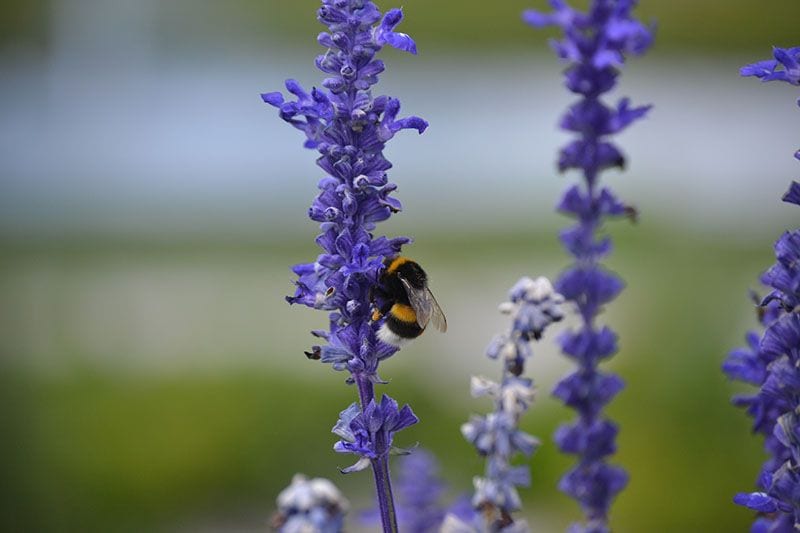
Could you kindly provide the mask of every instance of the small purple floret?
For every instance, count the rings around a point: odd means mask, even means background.
[[[379,44],[387,44],[400,50],[408,52],[415,55],[417,52],[416,44],[407,34],[393,31],[396,26],[401,22],[403,17],[401,9],[392,9],[386,13],[381,23],[375,30],[375,41]]]
[[[334,444],[334,451],[341,453],[351,453],[359,456],[363,459],[352,466],[341,470],[346,473],[363,469],[370,466],[370,461],[363,461],[364,457],[370,460],[386,458],[393,449],[392,444],[395,433],[418,422],[418,418],[414,414],[408,405],[398,408],[398,402],[384,394],[380,403],[376,403],[373,399],[362,412],[361,408],[355,403],[351,404],[346,410],[340,413],[340,417],[332,431],[342,439]]]
[[[796,205],[800,205],[800,183],[796,182],[793,182],[788,191],[784,195],[782,199],[788,203],[792,203]],[[800,151],[797,152],[800,154]]]
[[[800,47],[786,48],[775,47],[773,50],[774,59],[761,61],[745,66],[740,69],[740,74],[746,77],[751,76],[759,78],[762,82],[777,81],[781,81],[789,83],[793,85],[800,85]]]

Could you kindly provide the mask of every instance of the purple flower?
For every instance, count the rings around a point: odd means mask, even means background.
[[[272,526],[281,533],[339,533],[343,531],[344,516],[350,505],[333,483],[326,479],[320,478],[309,479],[298,473],[292,480],[291,484],[279,494],[277,499],[278,511],[272,518]]]
[[[380,24],[374,31],[375,40],[379,45],[388,44],[393,47],[413,54],[417,54],[416,44],[407,34],[393,31],[396,26],[402,21],[402,11],[399,9],[391,9],[384,17]]]
[[[793,182],[788,191],[784,195],[782,199],[788,203],[792,203],[796,205],[800,205],[800,183],[797,182]],[[795,154],[796,159],[800,159],[800,149]]]
[[[745,66],[740,69],[740,74],[745,77],[751,76],[760,78],[763,82],[776,81],[783,81],[795,85],[800,85],[800,47],[786,48],[773,47],[773,53],[774,59],[761,61]]]
[[[528,342],[540,339],[545,328],[554,322],[560,321],[564,316],[559,306],[563,303],[563,297],[554,291],[551,282],[542,276],[534,280],[528,277],[523,277],[509,291],[509,301],[499,305],[500,313],[512,315],[513,324],[509,332],[495,336],[487,349],[487,356],[493,359],[501,358],[505,363],[507,370],[512,374],[517,376],[521,374],[526,359],[533,355]]]
[[[360,456],[360,460],[352,466],[341,471],[345,473],[361,470],[370,466],[372,460],[386,458],[390,452],[401,451],[393,448],[392,444],[395,433],[418,422],[417,418],[408,405],[398,408],[398,402],[384,394],[380,403],[376,403],[373,399],[363,411],[356,403],[351,404],[348,408],[340,413],[340,417],[332,431],[342,439],[334,444],[334,451],[341,453],[351,453]]]
[[[577,220],[575,225],[562,231],[560,238],[567,251],[575,257],[575,263],[563,272],[556,284],[558,292],[575,304],[583,321],[579,329],[565,332],[559,340],[563,352],[578,364],[578,369],[563,379],[554,389],[554,395],[578,412],[577,420],[558,429],[554,437],[562,451],[578,456],[578,464],[562,478],[559,488],[580,502],[588,522],[584,525],[572,525],[571,532],[608,531],[607,516],[613,498],[627,484],[627,474],[620,468],[608,465],[605,460],[616,451],[617,426],[604,418],[602,409],[624,386],[617,376],[599,371],[597,365],[617,352],[617,336],[610,328],[596,325],[596,319],[605,305],[614,300],[624,287],[622,279],[599,264],[600,259],[611,252],[611,240],[600,232],[606,218],[625,216],[635,220],[637,211],[618,199],[612,191],[598,184],[599,174],[605,169],[625,166],[625,156],[609,139],[648,113],[650,106],[632,106],[626,97],[611,107],[600,100],[603,94],[613,89],[628,54],[641,55],[652,45],[653,31],[635,19],[631,13],[636,4],[634,0],[592,0],[586,13],[573,9],[563,0],[550,0],[551,12],[526,11],[522,18],[533,27],[558,26],[563,32],[563,38],[550,42],[558,57],[567,64],[565,79],[566,88],[580,97],[561,118],[560,128],[578,134],[576,138],[560,150],[557,168],[562,172],[573,169],[583,173],[584,184],[570,187],[557,206],[557,210]]]
[[[729,377],[760,387],[756,394],[734,397],[734,404],[746,408],[749,415],[754,418],[753,430],[764,435],[765,448],[770,456],[762,467],[757,483],[758,491],[735,495],[734,502],[766,515],[755,521],[752,531],[767,533],[792,531],[800,527],[800,420],[797,414],[800,409],[800,228],[783,233],[774,246],[776,261],[760,278],[771,290],[760,303],[760,321],[764,328],[763,335],[748,334],[748,348],[732,350],[722,368]],[[781,81],[800,86],[800,48],[774,48],[774,60],[758,62],[740,69],[743,76],[754,76],[766,81]],[[800,205],[800,185],[794,181],[782,199],[788,203]],[[800,150],[794,156],[800,159]]]
[[[327,174],[318,183],[319,193],[308,211],[309,217],[320,224],[320,233],[316,240],[322,251],[314,261],[294,266],[296,290],[288,301],[329,312],[329,330],[312,332],[315,336],[328,342],[325,346],[313,346],[306,356],[332,365],[336,371],[349,371],[348,382],[357,384],[360,402],[347,425],[338,428],[353,438],[337,442],[337,451],[348,451],[362,457],[353,467],[372,463],[385,530],[395,529],[386,451],[390,448],[393,434],[416,419],[408,406],[395,413],[396,403],[385,396],[379,405],[374,402],[374,383],[382,383],[378,373],[378,363],[396,353],[396,348],[382,343],[376,335],[383,323],[371,320],[371,289],[377,283],[384,258],[398,254],[410,238],[375,236],[376,225],[402,209],[401,203],[392,196],[397,186],[388,180],[387,172],[393,165],[382,155],[386,142],[402,129],[412,129],[422,133],[429,124],[417,116],[399,118],[400,101],[387,96],[373,96],[371,89],[386,66],[376,55],[385,44],[415,54],[416,45],[408,35],[394,31],[403,18],[402,11],[394,9],[383,15],[372,1],[365,0],[323,0],[316,18],[329,29],[318,36],[317,42],[327,50],[316,58],[316,66],[327,75],[320,87],[307,91],[294,80],[286,80],[286,90],[293,96],[288,99],[278,92],[261,94],[264,102],[277,108],[282,119],[305,134],[305,147],[318,151],[317,165]]]
[[[493,359],[500,359],[504,364],[501,381],[497,382],[481,377],[472,377],[471,392],[473,397],[489,396],[494,402],[496,410],[486,415],[473,417],[461,427],[462,434],[476,449],[480,456],[487,457],[485,475],[473,479],[475,490],[471,502],[473,513],[460,508],[449,512],[440,531],[455,533],[462,532],[502,531],[507,533],[527,531],[527,523],[513,520],[512,513],[522,508],[517,487],[530,485],[530,475],[527,466],[512,466],[512,458],[519,454],[530,457],[540,445],[538,439],[518,429],[520,420],[535,399],[533,381],[522,376],[525,362],[532,354],[529,344],[534,339],[538,340],[549,325],[564,318],[560,307],[564,298],[554,290],[548,279],[541,277],[535,280],[525,277],[517,282],[509,292],[509,301],[500,305],[498,310],[511,316],[511,326],[508,332],[494,338],[487,349],[487,356]]]
[[[723,365],[723,370],[730,378],[760,386],[766,378],[768,361],[760,356],[759,348],[760,338],[758,334],[752,331],[747,333],[746,338],[748,346],[734,349],[729,354]]]

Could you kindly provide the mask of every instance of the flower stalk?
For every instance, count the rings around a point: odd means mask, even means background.
[[[329,30],[318,35],[317,42],[327,50],[316,58],[316,66],[328,76],[319,87],[307,93],[296,80],[287,80],[286,89],[295,99],[287,101],[280,91],[262,94],[264,102],[278,108],[280,117],[306,135],[305,147],[320,152],[316,163],[327,173],[318,184],[320,192],[309,209],[309,217],[320,224],[321,233],[316,240],[322,251],[315,261],[294,266],[296,291],[287,301],[328,312],[330,328],[311,332],[326,344],[312,347],[305,356],[331,365],[334,370],[350,372],[346,382],[356,385],[359,401],[343,411],[333,430],[342,439],[333,446],[336,452],[355,454],[359,459],[341,472],[347,473],[372,467],[385,531],[397,531],[388,463],[394,433],[417,422],[417,418],[407,405],[400,408],[395,400],[385,395],[378,401],[374,389],[376,383],[385,383],[378,374],[379,363],[395,354],[398,348],[381,342],[376,334],[383,322],[371,320],[371,289],[377,284],[384,257],[397,255],[410,238],[374,236],[375,226],[403,208],[392,194],[397,187],[388,181],[387,171],[393,166],[383,155],[384,144],[402,129],[413,129],[422,134],[429,124],[417,117],[398,118],[401,102],[388,96],[373,96],[371,89],[386,66],[374,56],[386,45],[414,54],[417,46],[408,35],[394,31],[404,16],[398,8],[382,14],[373,2],[365,0],[323,0],[316,17]]]
[[[611,502],[627,483],[628,475],[622,468],[608,464],[607,458],[615,453],[618,426],[603,415],[603,408],[625,386],[619,376],[599,370],[599,363],[617,352],[617,335],[610,328],[597,324],[604,305],[614,300],[624,287],[623,280],[602,266],[601,259],[611,252],[611,240],[601,232],[606,219],[617,217],[636,218],[636,211],[618,199],[612,191],[599,183],[600,173],[609,168],[625,168],[625,157],[609,139],[646,114],[651,106],[632,107],[626,97],[612,107],[602,102],[603,95],[614,87],[627,54],[644,54],[653,42],[652,32],[630,14],[637,3],[633,0],[592,0],[586,12],[573,9],[563,0],[550,0],[551,13],[527,10],[522,18],[533,27],[557,26],[563,31],[563,39],[550,42],[558,57],[566,64],[565,83],[567,89],[580,97],[561,118],[560,127],[578,137],[560,150],[558,171],[577,170],[583,174],[583,184],[569,187],[557,208],[577,223],[561,232],[560,240],[576,262],[557,279],[556,290],[577,307],[582,323],[577,329],[564,333],[559,340],[563,353],[577,363],[578,368],[559,382],[552,393],[578,412],[576,421],[558,428],[554,438],[562,452],[577,456],[578,463],[560,481],[559,488],[581,504],[587,524],[574,524],[569,531],[599,533],[609,531],[608,514]]]
[[[439,466],[434,456],[429,452],[421,448],[415,448],[411,453],[400,458],[396,478],[396,512],[398,525],[401,531],[408,531],[416,533],[434,533],[439,531],[445,512],[441,505],[440,500],[445,490],[445,485],[439,477]],[[373,526],[379,518],[379,510],[374,508],[362,513],[361,522],[366,527]]]

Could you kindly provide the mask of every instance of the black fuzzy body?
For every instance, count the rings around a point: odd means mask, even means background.
[[[384,262],[385,268],[381,276],[381,283],[386,293],[393,299],[398,302],[408,305],[410,304],[406,289],[400,278],[404,279],[415,289],[422,290],[426,287],[427,281],[427,276],[425,272],[418,263],[403,257],[396,257],[392,258],[387,258]]]
[[[383,326],[387,331],[380,336],[384,341],[393,344],[399,344],[406,339],[414,339],[423,333],[424,328],[419,325],[416,319],[416,315],[411,305],[407,290],[401,278],[407,282],[413,289],[424,290],[427,283],[427,277],[425,271],[415,262],[404,257],[391,257],[384,261],[385,268],[381,275],[379,285],[375,290],[384,302],[379,307],[380,314],[387,316]]]

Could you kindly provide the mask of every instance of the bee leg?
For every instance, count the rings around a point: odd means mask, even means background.
[[[373,312],[371,316],[371,321],[374,322],[380,319],[381,315],[379,311],[375,306],[375,299],[376,285],[372,285],[369,289],[368,294],[368,298],[372,308],[373,308]]]
[[[389,312],[393,305],[392,301],[387,300],[383,305],[379,307],[375,307],[371,319],[374,322],[378,321],[385,315]]]
[[[391,309],[391,301],[387,292],[379,285],[371,285],[369,291],[368,296],[374,310],[371,319],[374,322],[378,320]],[[384,303],[380,306],[378,300]]]

